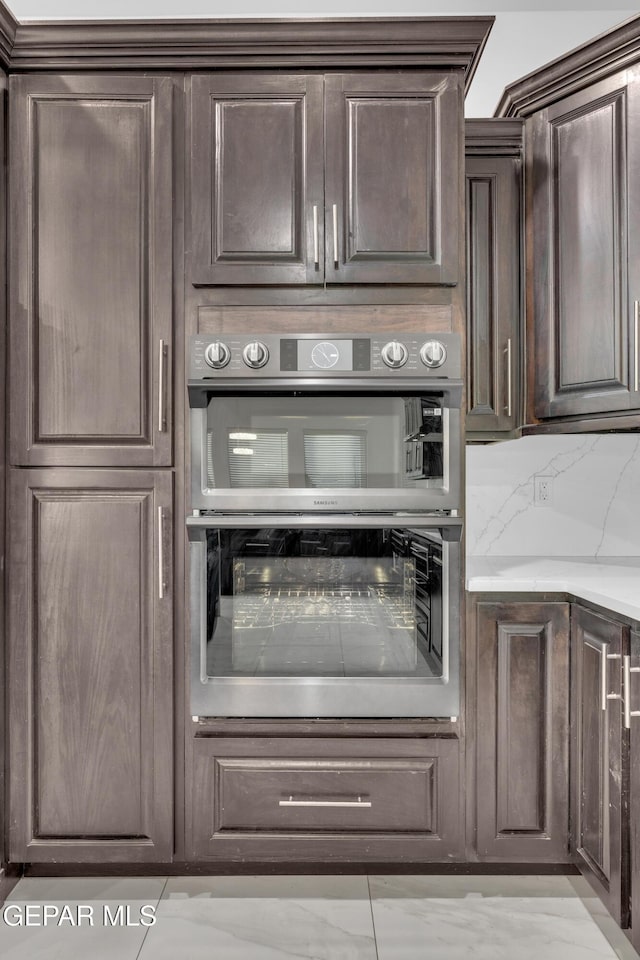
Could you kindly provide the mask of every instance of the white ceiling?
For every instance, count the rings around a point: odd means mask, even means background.
[[[10,0],[9,5],[18,20],[210,18],[312,18],[335,17],[463,15],[494,14],[496,20],[466,100],[466,116],[491,116],[505,86],[638,12],[637,0],[614,0],[615,10],[596,0],[538,0],[535,10],[531,10],[532,0],[496,0],[488,7],[488,0],[454,0],[450,9],[444,10],[442,0],[325,0],[239,0],[226,0]]]

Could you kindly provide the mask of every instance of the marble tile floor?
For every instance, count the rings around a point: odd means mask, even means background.
[[[297,960],[467,960],[640,960],[583,878],[556,876],[370,876],[283,876],[162,878],[27,878],[20,881],[4,904],[0,929],[1,960]],[[155,913],[156,924],[146,927],[140,919]]]

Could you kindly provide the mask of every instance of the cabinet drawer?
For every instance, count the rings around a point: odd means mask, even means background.
[[[192,801],[192,855],[196,860],[216,854],[257,856],[287,848],[291,859],[304,859],[295,855],[296,842],[311,851],[310,838],[317,838],[316,850],[333,848],[338,860],[346,836],[368,838],[364,846],[372,858],[388,859],[384,853],[393,837],[424,839],[439,848],[458,842],[458,803],[450,799],[459,797],[459,744],[457,740],[427,740],[273,739],[237,741],[213,738],[196,738],[194,745],[194,789]],[[357,843],[351,855],[358,856]],[[408,855],[403,843],[402,857]]]
[[[434,791],[437,773],[437,758],[418,760],[292,760],[224,759],[217,759],[217,806],[215,825],[218,830],[332,830],[339,829],[362,830],[407,830],[434,833],[437,807]]]

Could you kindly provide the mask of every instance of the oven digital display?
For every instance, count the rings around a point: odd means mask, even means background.
[[[298,365],[298,371],[320,370],[353,371],[353,340],[299,340],[297,343]]]
[[[280,367],[281,371],[302,372],[335,373],[359,371],[368,372],[371,368],[371,347],[369,339],[281,339],[280,344]]]

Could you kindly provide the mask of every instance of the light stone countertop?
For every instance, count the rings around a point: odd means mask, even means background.
[[[568,593],[640,622],[640,557],[597,558],[583,557],[523,557],[473,556],[467,558],[466,583],[467,590],[471,592],[549,592]]]

